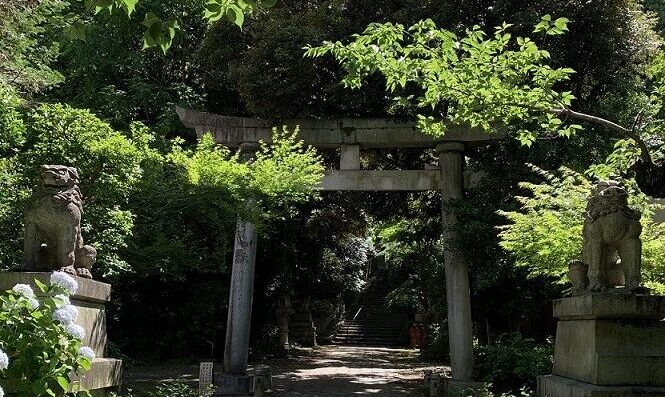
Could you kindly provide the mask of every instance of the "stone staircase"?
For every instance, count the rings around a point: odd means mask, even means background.
[[[332,343],[336,345],[390,347],[402,347],[407,345],[408,339],[409,317],[405,310],[389,308],[386,307],[386,297],[393,287],[388,285],[375,284],[369,287],[362,295],[357,308],[350,311],[332,339]]]

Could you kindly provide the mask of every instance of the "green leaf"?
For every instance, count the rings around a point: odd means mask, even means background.
[[[70,383],[68,379],[64,377],[61,376],[57,378],[57,381],[60,386],[63,390],[64,392],[68,392],[69,391]]]
[[[119,0],[123,2],[122,3],[126,11],[128,16],[131,16],[135,9],[136,5],[138,2],[138,0]]]
[[[226,14],[228,19],[239,27],[242,28],[242,27],[244,23],[244,13],[238,6],[234,5],[230,5],[228,9]]]
[[[46,285],[39,280],[38,279],[34,279],[34,282],[37,287],[42,293],[46,293],[48,288]]]

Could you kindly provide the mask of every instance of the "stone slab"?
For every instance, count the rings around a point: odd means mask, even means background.
[[[105,303],[110,300],[111,286],[108,284],[93,280],[76,277],[79,287],[77,293],[72,296],[72,298],[81,301],[100,303]],[[49,272],[2,272],[0,275],[0,291],[4,291],[10,289],[17,284],[28,284],[34,286],[34,280],[36,279],[49,286],[51,273]]]
[[[318,187],[319,190],[328,191],[418,191],[439,190],[441,187],[441,174],[439,170],[345,170],[343,171],[331,171],[327,172]]]
[[[358,145],[364,148],[415,147],[432,148],[438,143],[447,141],[464,142],[466,146],[486,145],[492,141],[504,138],[501,134],[490,135],[477,128],[455,125],[450,125],[443,137],[435,137],[418,131],[415,122],[384,118],[306,119],[270,120],[253,118],[225,116],[176,107],[176,111],[181,121],[186,127],[194,128],[199,137],[208,132],[212,133],[218,143],[234,148],[245,142],[272,141],[272,127],[285,125],[291,128],[300,127],[300,137],[307,144],[321,148],[336,148],[343,144]]]
[[[538,387],[537,396],[540,397],[648,397],[665,397],[665,387],[616,386],[600,386],[582,382],[576,380],[554,375],[547,375],[538,378]]]
[[[83,389],[91,391],[100,391],[117,388],[121,385],[122,375],[122,360],[103,358],[96,358],[92,363],[90,371],[82,375],[75,375],[69,376],[72,382],[78,381]],[[6,392],[8,397],[13,397],[16,390],[11,384],[1,380],[0,383]]]
[[[253,387],[254,377],[250,375],[233,375],[223,374],[215,378],[215,388],[214,396],[237,397],[246,397],[253,396]]]
[[[560,320],[591,319],[618,319],[622,318],[647,319],[661,320],[665,318],[665,296],[634,295],[612,294],[590,294],[554,300],[553,310],[554,316]]]
[[[639,319],[593,320],[571,320],[558,322],[557,329],[553,374],[597,385],[619,385],[665,386],[665,323],[658,321]]]
[[[86,332],[85,338],[82,341],[82,345],[91,347],[95,353],[97,357],[104,357],[108,338],[106,328],[107,324],[105,306],[102,304],[88,302],[72,299],[71,303],[78,308],[79,314],[76,323],[82,327]]]
[[[122,375],[122,360],[107,358],[98,358],[93,361],[90,371],[78,377],[72,377],[81,381],[81,386],[87,390],[95,390],[113,388],[121,385]]]

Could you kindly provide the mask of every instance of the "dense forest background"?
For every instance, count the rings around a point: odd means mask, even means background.
[[[528,36],[543,14],[568,17],[570,32],[541,44],[551,53],[553,65],[575,69],[568,89],[578,98],[575,107],[628,125],[643,103],[641,94],[648,89],[647,70],[659,53],[665,31],[665,8],[660,0],[417,1],[413,0],[283,0],[268,11],[257,11],[247,18],[242,29],[223,20],[209,26],[202,17],[204,0],[140,0],[133,15],[103,11],[93,16],[76,0],[0,1],[0,149],[2,177],[0,199],[1,269],[14,268],[20,264],[21,212],[39,163],[60,161],[75,163],[81,170],[87,209],[85,230],[88,240],[102,248],[96,277],[113,283],[114,295],[109,327],[114,353],[135,360],[220,356],[223,349],[232,237],[246,180],[224,167],[223,177],[204,183],[190,175],[227,166],[227,158],[218,158],[177,120],[175,105],[227,115],[280,119],[294,117],[410,117],[398,113],[385,93],[385,83],[377,75],[360,91],[347,90],[339,83],[344,72],[332,58],[303,58],[303,47],[327,40],[347,40],[373,22],[397,22],[409,25],[427,17],[457,33],[474,24],[489,30],[507,20],[516,34]],[[441,202],[438,193],[350,194],[292,195],[257,183],[263,202],[253,325],[253,354],[268,354],[276,343],[274,308],[279,296],[293,294],[332,304],[358,293],[366,281],[366,269],[377,263],[385,264],[393,278],[392,303],[430,314],[433,350],[445,344],[445,285],[441,255],[440,226]],[[469,256],[475,332],[480,345],[492,344],[502,334],[519,333],[542,344],[553,334],[550,303],[567,288],[556,274],[537,273],[517,264],[515,255],[502,247],[496,228],[508,222],[503,212],[520,210],[521,182],[543,183],[543,176],[533,169],[556,170],[564,166],[580,173],[608,158],[618,137],[598,127],[591,126],[571,139],[540,139],[529,149],[510,139],[469,153],[469,168],[483,176],[455,209],[461,218],[459,248]],[[161,18],[177,19],[181,27],[167,52],[142,48],[142,21],[147,13],[159,11]],[[363,156],[363,167],[417,169],[436,162],[433,152],[376,150]],[[92,20],[82,31],[72,15]],[[648,180],[643,186],[645,193],[660,194]],[[195,160],[183,161],[177,153],[187,153]],[[294,177],[292,187],[303,181]]]

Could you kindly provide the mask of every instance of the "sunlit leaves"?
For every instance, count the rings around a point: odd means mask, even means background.
[[[548,35],[561,35],[568,31],[567,23],[570,22],[568,18],[559,18],[553,21],[551,15],[547,14],[541,18],[541,20],[535,27],[533,33],[539,33],[543,32]]]
[[[242,28],[245,20],[245,16],[257,9],[267,9],[276,5],[277,0],[207,0],[204,17],[208,22],[212,23],[224,18]]]
[[[477,126],[490,133],[499,125],[510,125],[518,122],[525,127],[516,137],[525,145],[531,145],[539,134],[569,136],[581,127],[569,124],[552,111],[569,105],[575,97],[568,91],[559,92],[557,87],[575,72],[569,68],[554,68],[548,64],[550,55],[529,38],[515,37],[509,32],[511,25],[505,23],[489,35],[476,25],[466,30],[463,36],[438,28],[432,20],[424,20],[408,28],[396,23],[370,24],[362,34],[354,35],[352,43],[326,42],[317,47],[306,47],[305,56],[320,57],[331,53],[347,71],[342,83],[349,88],[360,88],[367,76],[377,72],[385,78],[386,89],[400,106],[416,108],[419,129],[437,136],[444,135],[448,122]],[[559,34],[566,30],[567,19],[561,18],[554,21],[546,15],[536,27],[537,31],[549,35]]]
[[[163,20],[152,13],[147,13],[142,23],[146,28],[144,35],[144,41],[143,48],[158,47],[165,53],[170,47],[177,31],[181,28],[176,20]]]
[[[121,10],[129,16],[131,16],[134,11],[139,0],[85,0],[84,2],[87,10],[88,10],[96,14],[102,11],[106,10],[111,13],[117,10]]]
[[[565,282],[569,260],[580,258],[582,246],[582,230],[588,197],[593,183],[583,175],[563,167],[557,172],[550,172],[533,167],[534,171],[545,181],[538,184],[524,182],[519,185],[529,194],[516,198],[521,205],[521,211],[501,212],[511,223],[500,228],[501,247],[513,254],[517,265],[529,268],[533,276],[544,275],[557,277],[561,282]],[[664,272],[665,260],[665,224],[655,224],[651,218],[655,207],[648,198],[638,190],[635,182],[631,180],[625,182],[630,191],[631,205],[643,212],[642,220],[643,264],[646,282],[652,286],[665,284]]]

